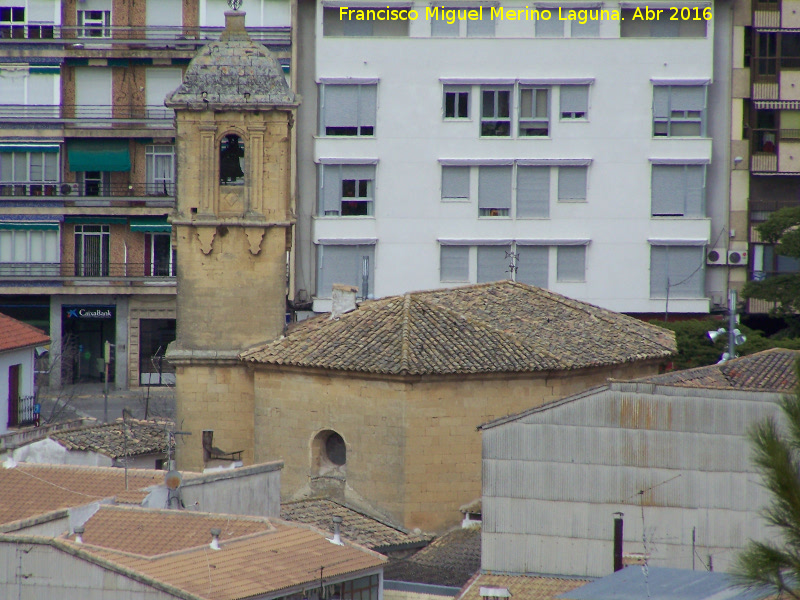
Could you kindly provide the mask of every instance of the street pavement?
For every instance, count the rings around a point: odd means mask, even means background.
[[[127,408],[136,419],[174,419],[175,409],[175,396],[173,387],[155,387],[126,390],[109,390],[106,400],[102,384],[96,383],[67,385],[62,390],[41,390],[40,395],[42,424],[62,421],[83,417],[92,417],[103,423],[106,418],[110,423],[121,417],[123,409]]]

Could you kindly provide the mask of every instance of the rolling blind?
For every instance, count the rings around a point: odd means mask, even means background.
[[[560,108],[561,112],[581,112],[585,113],[588,112],[588,95],[589,85],[562,85],[560,88]]]
[[[586,200],[586,195],[587,167],[581,166],[561,166],[558,171],[558,196],[559,200]]]
[[[525,246],[517,245],[517,250],[518,257],[517,264],[516,281],[527,284],[547,289],[548,283],[549,255],[549,247],[545,246]]]
[[[699,298],[704,296],[704,248],[700,246],[652,246],[651,251],[650,298],[666,298],[669,284],[669,298]]]
[[[110,118],[112,101],[112,69],[104,67],[75,67],[76,113],[77,118],[86,117]]]
[[[477,246],[477,283],[483,283],[510,279],[508,270],[511,259],[506,257],[506,253],[510,250],[510,246]]]
[[[442,166],[442,198],[458,198],[465,199],[469,198],[470,178],[470,167],[452,166]]]
[[[561,282],[585,281],[585,260],[586,246],[559,246],[557,249],[557,280]]]
[[[317,291],[317,297],[327,298],[331,297],[332,287],[335,283],[355,286],[359,288],[359,292],[363,294],[364,275],[362,271],[366,261],[369,266],[368,281],[373,280],[374,264],[374,246],[368,245],[322,245],[319,251],[319,273]]]
[[[545,218],[549,217],[550,175],[550,167],[519,166],[517,170],[517,200],[516,217],[532,217]]]
[[[443,282],[464,282],[469,280],[469,246],[441,246],[440,259],[440,280]]]
[[[358,127],[358,122],[359,86],[355,85],[325,85],[324,90],[324,127]]]
[[[479,208],[484,209],[511,209],[512,184],[512,166],[481,166],[479,169]]]

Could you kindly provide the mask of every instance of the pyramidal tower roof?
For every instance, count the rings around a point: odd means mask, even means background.
[[[299,104],[296,94],[289,88],[280,65],[270,51],[264,46],[251,40],[245,29],[245,12],[229,11],[225,13],[226,26],[219,40],[203,47],[190,63],[180,87],[166,97],[165,105],[171,108],[182,108],[192,110],[261,110],[277,107],[292,108]]]

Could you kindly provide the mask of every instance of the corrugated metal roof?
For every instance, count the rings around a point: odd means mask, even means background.
[[[561,599],[578,600],[641,600],[645,598],[652,600],[759,600],[768,596],[768,594],[733,587],[733,579],[724,573],[665,568],[649,567],[646,577],[642,567],[631,566],[617,572],[557,596]]]

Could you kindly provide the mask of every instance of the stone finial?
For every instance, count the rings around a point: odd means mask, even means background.
[[[225,28],[220,37],[220,41],[250,41],[250,38],[246,31],[245,22],[245,12],[235,10],[225,12]]]

